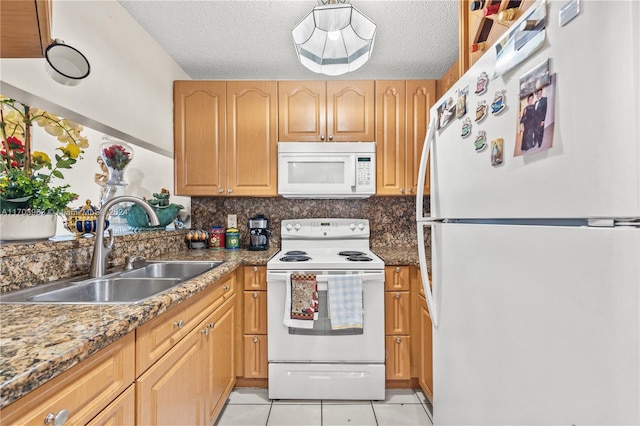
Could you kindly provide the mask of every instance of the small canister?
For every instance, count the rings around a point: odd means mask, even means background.
[[[220,226],[214,226],[210,228],[209,237],[209,248],[215,250],[221,250],[225,248],[225,231],[224,227]]]
[[[237,228],[228,228],[226,231],[226,249],[231,250],[235,250],[239,249],[240,238],[239,231]]]

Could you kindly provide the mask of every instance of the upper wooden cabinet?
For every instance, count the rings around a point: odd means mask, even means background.
[[[227,85],[227,177],[227,191],[228,195],[277,196],[277,81],[229,81]]]
[[[277,196],[277,118],[277,83],[273,81],[175,81],[174,86],[174,145],[175,195],[206,195],[210,196],[231,195]]]
[[[375,134],[374,115],[375,104],[374,81],[279,81],[278,86],[278,96],[279,108],[278,117],[279,141],[297,142],[368,141],[374,141]]]
[[[436,89],[436,82],[432,80],[392,80],[388,81],[376,81],[376,117],[377,195],[414,195],[417,191],[417,178],[425,137],[429,122],[429,112],[435,101]],[[428,181],[425,187],[425,194],[429,193]]]
[[[226,188],[226,81],[175,81],[174,86],[174,189],[175,195],[215,195]]]
[[[42,58],[47,47],[51,42],[51,0],[1,0],[0,5],[0,58]]]

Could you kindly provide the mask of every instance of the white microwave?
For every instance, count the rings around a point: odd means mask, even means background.
[[[327,199],[348,198],[366,198],[375,194],[376,186],[376,171],[375,142],[278,142],[278,194],[287,198],[323,198]]]

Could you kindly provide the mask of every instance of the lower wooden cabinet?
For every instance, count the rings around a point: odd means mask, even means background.
[[[410,309],[411,303],[409,274],[411,266],[387,266],[385,270],[385,338],[386,359],[385,368],[386,380],[411,380],[411,344]]]
[[[128,388],[132,390],[132,384],[135,378],[134,365],[135,354],[134,333],[129,334],[113,343],[67,371],[0,411],[0,418],[3,425],[47,424],[47,418],[52,425],[55,418],[67,417],[67,424],[86,424],[97,416],[110,417],[110,410],[119,408],[108,405]],[[131,420],[130,411],[127,418]]]
[[[233,273],[183,308],[177,307],[163,315],[172,320],[178,317],[189,317],[188,312],[195,306],[199,306],[201,300],[208,300],[209,308],[204,311],[206,316],[156,362],[137,379],[136,404],[137,408],[136,423],[142,425],[194,425],[211,424],[215,421],[235,383],[235,359],[236,295],[234,291],[237,274]]]
[[[243,360],[244,370],[243,375],[245,379],[264,379],[268,378],[267,343],[267,299],[266,266],[256,266],[244,266],[244,297],[243,304],[244,308],[243,323],[243,347],[244,355]]]

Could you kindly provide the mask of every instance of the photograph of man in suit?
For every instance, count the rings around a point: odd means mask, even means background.
[[[536,92],[536,99],[534,105],[534,115],[535,119],[534,136],[534,142],[533,146],[538,145],[536,146],[541,147],[543,140],[544,131],[546,115],[547,111],[547,97],[543,96],[543,90],[541,86],[538,86]]]

